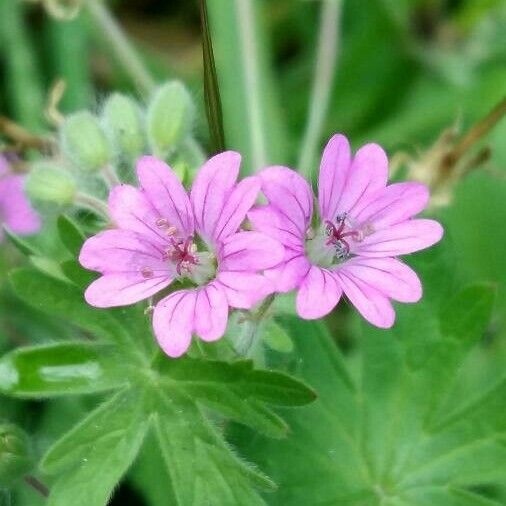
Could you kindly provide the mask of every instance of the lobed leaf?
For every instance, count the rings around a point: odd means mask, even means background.
[[[48,502],[48,506],[104,506],[109,500],[116,485],[131,465],[141,446],[149,426],[149,418],[145,415],[142,392],[127,388],[113,397],[93,412],[52,447],[45,456],[41,465],[46,473],[59,475],[52,487]]]
[[[186,357],[175,361],[161,360],[159,367],[165,380],[169,379],[176,383],[167,383],[169,389],[177,388],[206,406],[234,420],[249,426],[268,436],[277,438],[287,436],[288,425],[277,415],[265,406],[266,403],[281,406],[301,406],[313,401],[316,396],[313,390],[294,378],[283,373],[264,370],[253,370],[253,361],[245,360],[233,362],[224,362],[190,358]]]
[[[205,418],[196,405],[183,395],[168,395],[160,392],[157,399],[158,412],[155,421],[156,433],[165,463],[172,482],[177,504],[183,506],[190,504],[204,504],[212,498],[213,503],[225,506],[241,504],[264,505],[263,501],[252,486],[268,489],[274,488],[272,482],[260,472],[254,469],[233,453],[216,430]]]
[[[81,290],[73,285],[57,279],[30,268],[21,268],[11,272],[10,279],[15,293],[24,301],[31,306],[52,316],[62,318],[86,331],[111,343],[121,345],[121,350],[130,355],[137,350],[139,340],[131,338],[127,329],[117,321],[112,312],[94,308],[86,304]]]
[[[475,285],[462,290],[449,300],[442,299],[438,308],[427,302],[399,308],[398,323],[390,332],[364,326],[360,347],[361,381],[354,380],[350,367],[355,361],[346,363],[328,334],[312,322],[304,322],[288,316],[278,319],[292,338],[296,350],[291,358],[285,354],[272,355],[271,360],[279,362],[316,388],[319,396],[315,403],[302,410],[286,412],[286,420],[292,430],[291,437],[283,440],[267,440],[238,426],[231,431],[232,440],[247,456],[260,464],[279,484],[279,490],[270,497],[269,504],[337,504],[361,506],[401,506],[496,505],[477,490],[483,485],[503,483],[506,472],[506,424],[503,414],[506,408],[505,381],[501,380],[492,388],[448,411],[438,410],[440,416],[429,423],[432,414],[444,404],[466,355],[481,336],[489,321],[494,297],[493,290],[485,285]]]
[[[28,256],[37,255],[37,251],[34,249],[30,243],[13,232],[4,224],[3,229],[5,236],[18,251],[22,254]]]

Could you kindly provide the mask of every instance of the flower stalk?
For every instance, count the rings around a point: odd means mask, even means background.
[[[299,170],[309,178],[311,175],[311,168],[316,157],[317,150],[329,104],[334,77],[338,59],[340,32],[340,25],[342,6],[342,0],[324,0],[321,12],[320,28],[314,76],[308,114],[309,116],[301,147],[298,163]]]
[[[101,34],[106,37],[120,64],[136,85],[145,95],[149,96],[154,91],[156,84],[154,80],[143,64],[137,53],[116,21],[111,15],[109,11],[101,0],[88,0],[84,5],[94,23],[99,29]]]

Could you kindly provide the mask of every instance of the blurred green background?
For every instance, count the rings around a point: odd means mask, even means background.
[[[453,126],[461,136],[503,99],[506,91],[506,1],[497,0],[344,0],[337,28],[338,46],[328,110],[317,140],[317,150],[306,158],[306,172],[317,165],[317,152],[332,132],[346,132],[355,147],[367,141],[376,141],[401,160],[406,175],[414,161],[422,161],[422,171],[436,170],[426,155],[444,130]],[[313,78],[322,2],[306,0],[253,0],[245,12],[257,20],[253,55],[240,42],[240,33],[248,19],[241,18],[240,0],[209,0],[208,5],[222,97],[227,146],[244,152],[246,167],[253,167],[259,161],[296,165],[301,158]],[[12,120],[36,135],[52,130],[44,114],[51,88],[58,79],[63,79],[67,87],[58,108],[64,114],[84,108],[96,110],[110,90],[122,90],[144,100],[144,90],[125,72],[102,26],[84,4],[76,18],[61,21],[47,14],[47,6],[32,1],[0,0],[0,117]],[[500,122],[472,148],[470,156],[486,146],[491,150],[484,161],[444,188],[450,203],[433,211],[447,228],[444,249],[451,250],[455,275],[463,281],[490,281],[497,286],[498,299],[493,320],[477,356],[474,382],[489,381],[506,365],[506,121]],[[196,133],[206,147],[210,142],[205,120],[199,11],[196,0],[117,0],[109,6],[156,82],[176,77],[188,84],[200,109]],[[4,295],[0,325],[0,350],[17,345],[20,332],[22,342],[40,342],[53,333],[67,333],[54,321],[36,329],[8,296]],[[43,425],[47,440],[78,419],[83,407],[75,401],[70,401],[42,411],[40,405],[12,403],[12,414],[21,410],[27,426]],[[113,505],[142,504],[129,483],[118,489]],[[341,329],[342,314],[329,320],[343,343],[354,320]],[[32,492],[28,490],[19,504],[36,504]],[[253,69],[254,87],[249,89],[244,76]],[[2,144],[9,145],[10,138],[0,133]]]

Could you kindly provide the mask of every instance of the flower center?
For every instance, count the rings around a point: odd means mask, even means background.
[[[177,273],[179,276],[183,276],[187,273],[191,273],[192,266],[199,265],[199,260],[196,254],[197,252],[197,247],[192,241],[191,236],[184,240],[172,237],[170,239],[170,246],[165,251],[164,259],[172,262],[175,264]]]
[[[354,227],[349,218],[347,213],[343,213],[342,215],[338,215],[334,221],[327,220],[320,226],[319,230],[315,233],[311,230],[308,230],[305,248],[307,256],[313,263],[322,267],[329,267],[341,263],[350,257],[353,243],[362,241],[365,236],[364,230],[360,228]]]
[[[200,252],[197,241],[193,236],[183,237],[178,232],[177,228],[172,225],[164,218],[157,218],[156,225],[159,230],[163,232],[167,239],[167,244],[164,248],[162,259],[172,265],[175,269],[176,277],[180,279],[186,278],[198,285],[203,284],[215,276],[216,272],[216,259],[213,253],[205,250],[205,243],[201,243]],[[141,269],[142,275],[146,278],[150,278],[154,275],[153,270],[149,267],[145,267]]]

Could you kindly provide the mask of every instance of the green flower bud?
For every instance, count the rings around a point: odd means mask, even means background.
[[[22,476],[31,469],[33,464],[31,456],[29,439],[25,432],[13,424],[9,423],[4,423],[0,425],[0,488],[5,487],[9,487],[14,481]]]
[[[161,86],[155,93],[148,108],[147,115],[147,128],[150,145],[155,155],[163,157],[169,154],[190,134],[194,119],[194,107],[189,93],[182,83],[177,81],[173,81]]]
[[[29,198],[36,203],[47,203],[61,205],[71,205],[74,201],[77,191],[76,183],[70,173],[53,165],[48,162],[40,162],[33,165],[32,169],[29,173],[25,185],[25,190]]]
[[[111,156],[111,148],[105,132],[101,127],[97,117],[87,111],[81,111],[68,116],[62,126],[61,131],[62,147],[68,158],[80,168],[89,171],[95,171],[101,169],[110,162]]]
[[[143,153],[145,146],[145,139],[143,130],[142,113],[138,104],[132,99],[119,93],[115,93],[108,98],[105,104],[102,114],[103,123],[114,145],[118,152],[128,159],[136,158]]]

